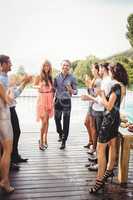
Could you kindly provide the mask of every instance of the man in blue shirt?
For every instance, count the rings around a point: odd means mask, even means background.
[[[57,141],[62,141],[62,143],[60,149],[64,149],[69,132],[70,115],[71,111],[71,96],[77,94],[77,83],[75,78],[71,73],[70,75],[70,70],[71,64],[69,60],[63,60],[61,66],[62,67],[61,72],[56,77],[54,81],[55,93],[55,105],[54,103],[55,111],[55,120],[57,132],[59,133],[59,140]],[[61,120],[63,114],[63,125],[62,127]]]

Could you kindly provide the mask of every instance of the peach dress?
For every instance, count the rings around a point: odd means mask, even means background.
[[[53,97],[53,90],[52,86],[50,82],[47,84],[49,84],[47,87],[44,81],[42,82],[40,82],[39,87],[40,85],[39,90],[39,94],[37,102],[37,121],[38,121],[45,116],[46,112],[50,118],[53,116],[54,112]]]

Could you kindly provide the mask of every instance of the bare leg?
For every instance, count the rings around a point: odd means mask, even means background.
[[[43,116],[42,121],[41,134],[41,143],[43,146],[44,143],[47,144],[47,134],[48,130],[49,118],[48,114],[46,113],[44,117]]]
[[[90,120],[91,116],[88,114],[87,113],[84,124],[86,126],[88,133],[88,144],[93,144],[92,136],[91,131],[90,121],[91,119]]]
[[[45,130],[44,137],[45,145],[47,145],[47,136],[49,123],[49,117],[47,117],[45,126]]]
[[[41,127],[40,136],[40,145],[43,145],[43,140],[45,128],[45,126],[43,122],[43,119],[41,120],[42,122],[40,123],[42,123]]]
[[[103,188],[104,188],[104,182],[103,177],[105,173],[106,165],[106,153],[105,155],[107,143],[99,143],[98,141],[97,145],[97,149],[98,161],[98,173],[96,178],[96,182],[94,186],[91,188],[89,190],[90,193],[95,193],[99,190]]]
[[[7,139],[9,140],[5,140],[1,142],[3,148],[3,152],[0,163],[1,176],[1,180],[0,185],[6,192],[10,193],[10,192],[14,191],[14,188],[11,187],[9,181],[9,173],[10,161],[12,149],[12,140]]]
[[[96,149],[97,145],[97,135],[95,125],[95,120],[92,116],[90,120],[91,133],[93,144],[93,149]]]
[[[106,151],[107,143],[98,143],[97,145],[97,149],[98,163],[98,172],[97,176],[99,179],[103,179],[102,178],[104,175],[106,168],[107,163],[106,162]]]
[[[117,138],[113,138],[109,143],[109,158],[107,166],[107,170],[113,170],[116,160],[117,154],[117,150],[116,146]]]

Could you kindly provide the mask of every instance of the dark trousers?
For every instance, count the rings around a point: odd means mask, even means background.
[[[16,112],[15,107],[11,107],[10,109],[11,117],[11,122],[13,130],[13,145],[12,156],[12,160],[16,159],[18,156],[19,155],[18,150],[18,144],[21,131],[20,130],[19,122],[18,117]]]
[[[71,109],[71,99],[57,99],[56,97],[55,102],[55,106],[54,104],[55,110],[55,117],[54,115],[56,125],[56,129],[59,134],[60,137],[62,137],[62,140],[65,141],[67,140],[69,132],[70,117]],[[63,116],[63,128],[61,122],[62,118],[62,114]]]

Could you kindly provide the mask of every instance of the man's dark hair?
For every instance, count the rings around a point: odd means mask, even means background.
[[[2,65],[4,63],[8,63],[8,62],[10,58],[9,56],[5,55],[0,55],[0,64]]]

